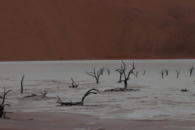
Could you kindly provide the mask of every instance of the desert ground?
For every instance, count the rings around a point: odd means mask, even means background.
[[[119,88],[117,87],[123,88],[124,84],[122,83],[118,83],[119,75],[115,70],[121,67],[121,60],[91,60],[89,61],[65,61],[23,62],[0,62],[0,91],[2,96],[5,87],[8,90],[13,90],[6,96],[6,102],[8,105],[5,110],[9,119],[0,119],[0,129],[14,130],[35,129],[46,129],[51,130],[55,129],[80,130],[127,130],[132,129],[137,130],[148,129],[159,129],[174,130],[178,129],[187,130],[195,129],[195,91],[194,72],[190,77],[189,71],[195,63],[195,60],[124,60],[127,70],[131,70],[134,61],[135,69],[139,76],[131,75],[128,84],[128,88],[136,89],[137,91],[104,92],[108,89]],[[89,95],[84,102],[84,105],[72,106],[60,106],[57,102],[57,96],[60,97],[63,102],[75,102],[80,101],[85,92],[93,88],[98,89],[101,93]],[[100,78],[100,82],[98,86],[93,78],[85,73],[91,71],[92,71],[94,67],[97,69],[104,67],[110,69],[110,74],[104,73]],[[77,88],[70,88],[71,84],[71,77],[79,84]],[[20,94],[21,81],[22,75],[25,75],[23,83],[24,89],[24,93]],[[169,74],[162,79],[161,70],[168,70]],[[41,96],[44,91],[48,93],[45,97]],[[176,70],[180,72],[178,79]],[[37,96],[30,96],[33,94]]]

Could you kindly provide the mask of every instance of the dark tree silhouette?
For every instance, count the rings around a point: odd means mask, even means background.
[[[118,82],[121,83],[122,81],[122,76],[125,70],[124,67],[124,63],[125,62],[121,61],[122,64],[121,64],[120,68],[115,70],[116,71],[119,73],[119,78]]]
[[[2,97],[2,101],[0,105],[0,118],[4,118],[2,119],[8,118],[6,116],[6,112],[3,110],[5,110],[5,106],[10,104],[5,104],[5,100],[7,95],[11,90],[7,90],[7,92],[5,88],[4,87],[4,92]]]
[[[95,69],[95,66],[92,72],[86,72],[86,74],[92,77],[96,80],[96,84],[99,84],[100,77],[100,75],[101,77],[106,70],[108,74],[110,74],[110,70],[105,68],[101,68],[98,70]]]
[[[68,87],[73,88],[77,88],[79,84],[75,84],[75,82],[73,78],[71,78],[72,84],[71,82],[72,85]]]
[[[20,81],[21,87],[20,92],[22,95],[24,88],[23,83],[25,75],[22,75],[21,82]]]
[[[189,76],[191,77],[194,71],[194,67],[192,66],[189,70]]]
[[[190,91],[186,88],[179,90],[182,92],[186,92]]]
[[[124,67],[123,80],[122,80],[124,83],[124,89],[127,89],[128,81],[130,79],[130,75],[133,74],[134,74],[135,66],[133,61],[133,63],[132,68],[128,71],[127,72],[126,65],[124,62]]]
[[[132,74],[135,75],[134,72],[135,68],[134,61],[132,66],[133,67],[129,70],[126,69],[126,64],[122,61],[123,68],[124,70],[123,71],[121,83],[122,81],[124,84],[124,88],[116,88],[112,89],[104,90],[104,92],[110,92],[125,91],[137,91],[140,89],[130,89],[126,88],[128,87],[128,80],[130,79],[130,75]]]
[[[161,70],[160,74],[161,72],[161,78],[164,79],[164,72],[165,74],[164,70]]]
[[[75,102],[64,102],[60,99],[61,98],[57,96],[58,100],[57,101],[58,104],[60,104],[60,106],[69,106],[78,105],[83,106],[84,105],[84,101],[88,95],[89,96],[91,94],[97,94],[101,92],[97,89],[91,89],[87,91],[82,98],[81,101]]]

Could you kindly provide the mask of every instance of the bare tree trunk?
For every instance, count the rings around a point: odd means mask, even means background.
[[[116,71],[119,73],[119,78],[118,83],[121,83],[122,81],[122,76],[125,70],[125,64],[122,60],[121,62],[121,64],[120,68],[115,70]]]
[[[99,84],[99,78],[95,78],[96,80],[96,84]]]
[[[161,78],[164,79],[164,71],[161,71]]]
[[[128,89],[127,88],[128,83],[126,82],[129,80],[124,80],[124,89]]]
[[[25,76],[23,74],[21,81],[21,87],[20,92],[22,95],[24,87],[23,84],[24,78]]]
[[[120,74],[118,82],[119,83],[123,82],[122,81],[122,74]]]
[[[194,69],[194,67],[191,67],[189,70],[190,74],[190,78],[192,76]]]
[[[4,118],[4,107],[2,106],[0,106],[0,118]]]

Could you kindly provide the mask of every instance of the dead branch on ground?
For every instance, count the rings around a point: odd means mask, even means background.
[[[34,93],[33,93],[30,95],[25,96],[24,98],[38,97],[42,98],[46,98],[48,96],[45,96],[49,93],[45,90],[43,92],[42,91],[40,95],[38,95]]]
[[[72,84],[71,82],[72,85],[68,87],[73,88],[78,88],[78,85],[80,84],[76,84],[73,78],[71,78]]]
[[[58,98],[57,103],[61,105],[59,106],[71,106],[76,105],[83,106],[84,105],[84,101],[88,95],[89,96],[91,94],[97,94],[101,92],[97,89],[91,89],[87,91],[82,98],[81,101],[75,102],[63,102],[60,97],[57,96],[57,100]]]
[[[186,88],[179,90],[182,92],[186,92],[190,91]]]

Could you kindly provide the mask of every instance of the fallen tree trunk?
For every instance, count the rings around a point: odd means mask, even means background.
[[[56,97],[58,98],[57,103],[61,105],[59,106],[71,106],[78,105],[83,106],[84,105],[84,101],[88,95],[89,96],[91,94],[97,94],[101,92],[97,89],[91,89],[87,91],[82,98],[81,101],[75,102],[64,102],[59,98],[61,97]]]
[[[128,88],[112,88],[114,89],[108,89],[103,91],[106,92],[116,92],[123,91],[121,92],[128,91],[140,91],[140,89]]]

